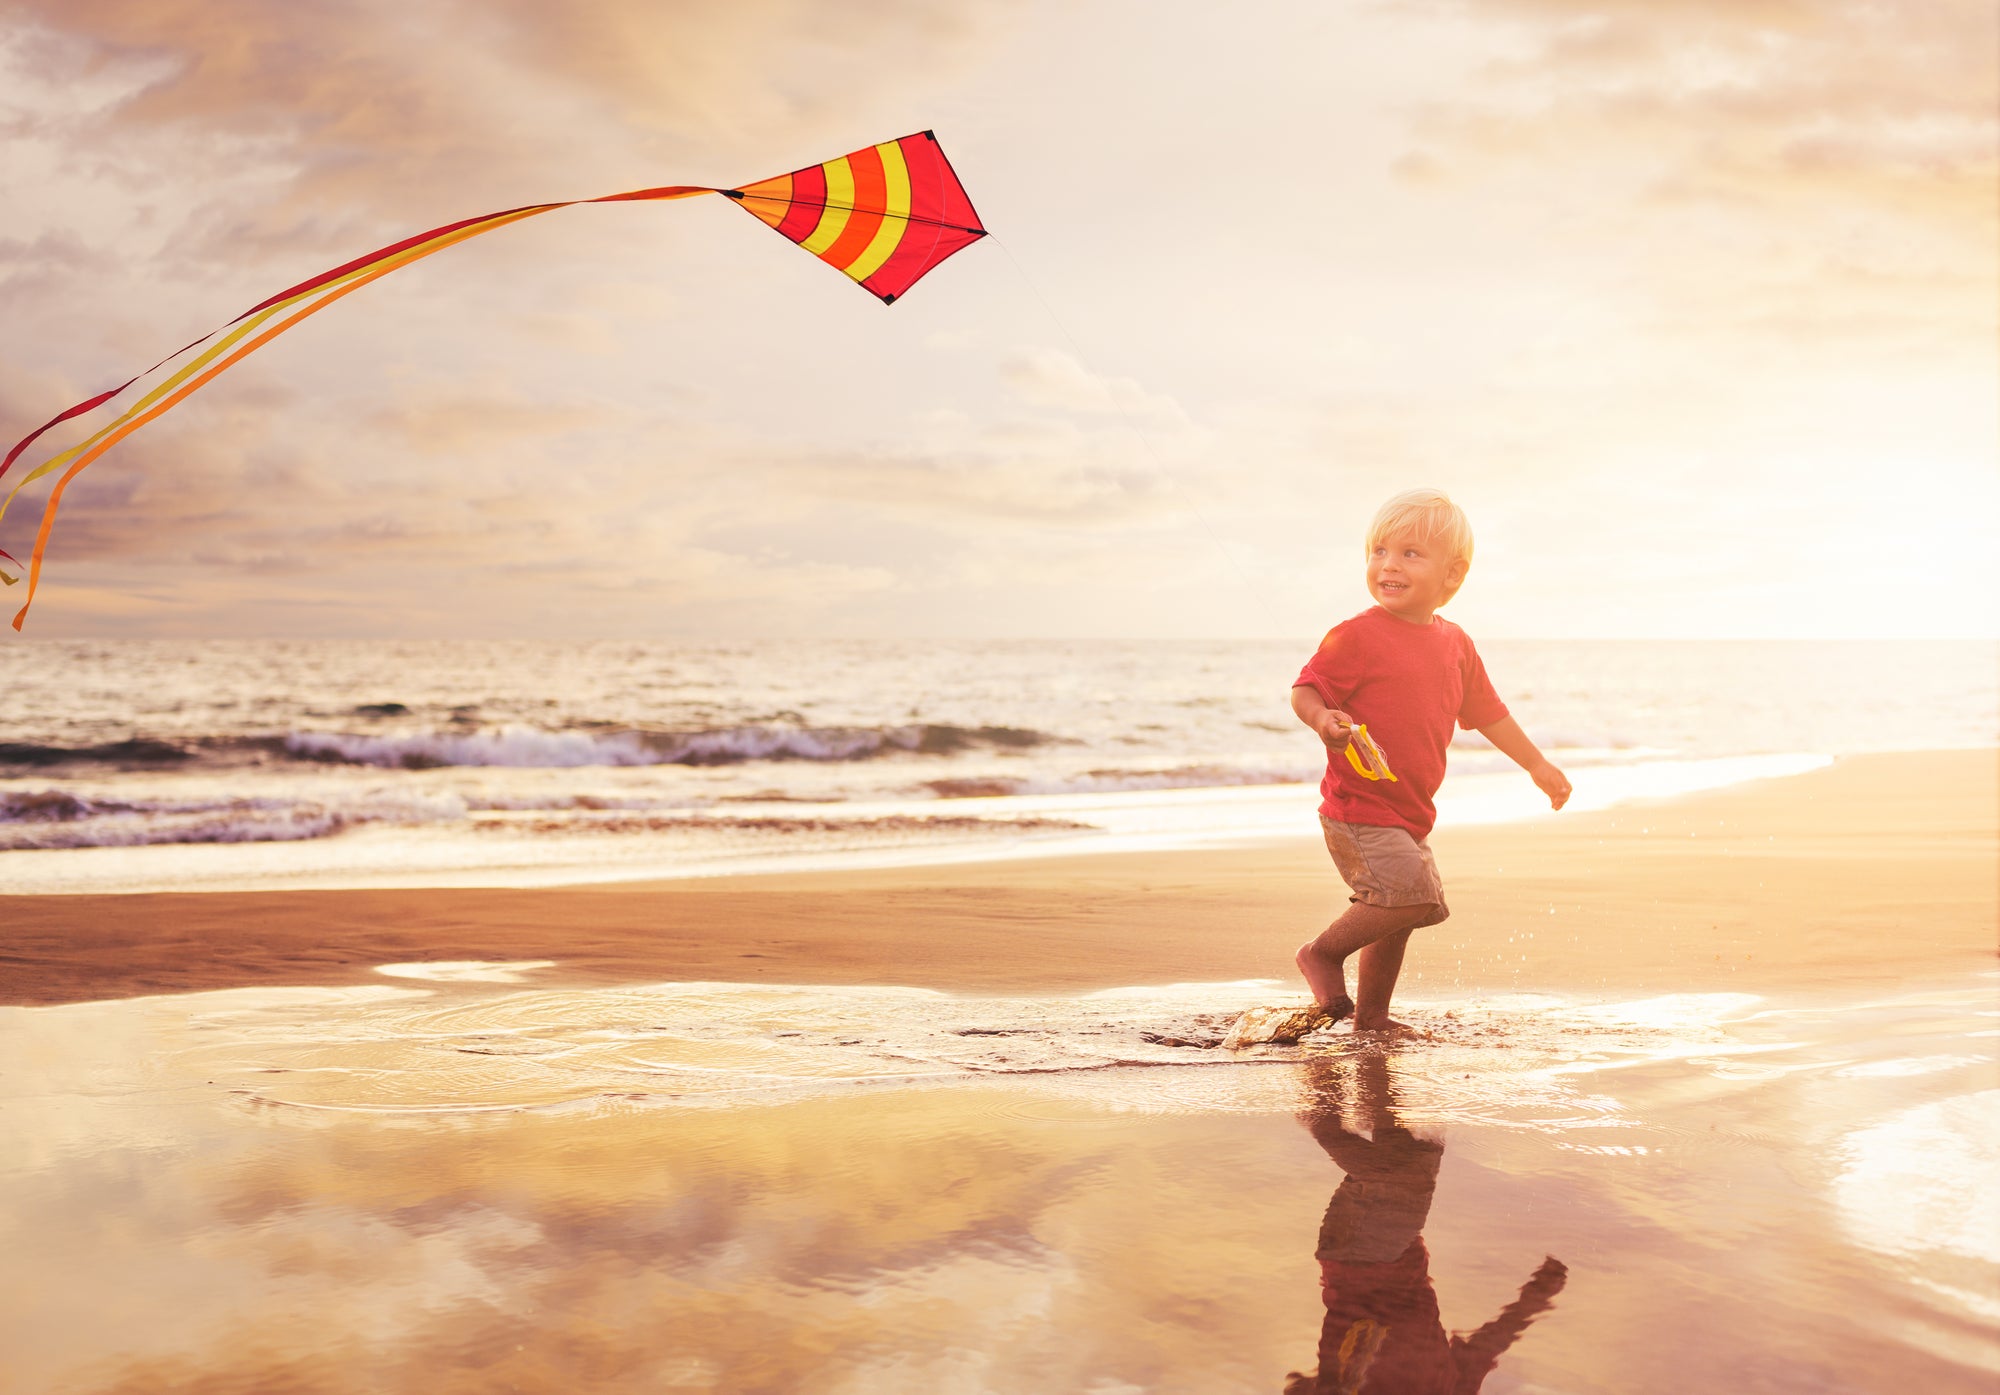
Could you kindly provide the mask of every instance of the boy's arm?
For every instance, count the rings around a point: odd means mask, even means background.
[[[1511,715],[1478,729],[1482,735],[1529,774],[1536,784],[1549,798],[1553,809],[1561,809],[1569,797],[1572,787],[1561,771],[1545,758]]]
[[[1351,741],[1353,721],[1347,714],[1326,704],[1316,689],[1308,684],[1300,684],[1291,689],[1291,707],[1301,721],[1315,732],[1330,750],[1337,752],[1345,749]]]
[[[1521,1288],[1518,1296],[1493,1319],[1469,1335],[1450,1339],[1456,1379],[1453,1388],[1455,1395],[1474,1395],[1505,1352],[1514,1344],[1534,1319],[1554,1306],[1554,1299],[1566,1285],[1567,1267],[1552,1257],[1547,1257]]]

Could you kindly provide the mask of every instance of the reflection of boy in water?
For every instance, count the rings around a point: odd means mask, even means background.
[[[1317,1373],[1289,1376],[1284,1395],[1472,1395],[1535,1316],[1548,1309],[1565,1282],[1566,1268],[1552,1257],[1545,1260],[1502,1313],[1470,1335],[1446,1337],[1428,1268],[1429,1256],[1420,1233],[1428,1215],[1442,1159],[1443,1144],[1417,1137],[1396,1120],[1390,1108],[1387,1060],[1378,1056],[1355,1061],[1360,1111],[1371,1136],[1349,1130],[1342,1119],[1341,1067],[1323,1059],[1306,1063],[1315,1102],[1300,1118],[1345,1176],[1329,1205],[1317,1241],[1325,1312]]]

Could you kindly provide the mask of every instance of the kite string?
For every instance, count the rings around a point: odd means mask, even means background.
[[[1120,403],[1118,410],[1158,476],[1165,479],[1180,497],[1196,520],[1204,535],[1222,557],[1254,601],[1274,635],[1286,634],[1288,628],[1279,623],[1266,591],[1251,579],[1189,491],[1176,475],[1166,467],[1131,407]],[[1089,360],[1074,336],[1033,279],[1003,240],[989,231],[988,235],[1007,258],[1084,369],[1091,372]]]

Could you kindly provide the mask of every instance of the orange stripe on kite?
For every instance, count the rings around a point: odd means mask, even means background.
[[[883,202],[884,212],[873,240],[844,269],[851,278],[863,283],[885,263],[911,228],[909,220],[911,193],[907,167],[899,143],[891,142],[875,147],[883,168],[885,187]]]
[[[853,209],[838,238],[820,255],[831,265],[844,272],[872,242],[883,221],[886,180],[880,153],[871,147],[848,156],[847,162],[854,183],[850,200]]]
[[[774,228],[781,228],[792,207],[794,177],[789,173],[737,191],[745,208]]]

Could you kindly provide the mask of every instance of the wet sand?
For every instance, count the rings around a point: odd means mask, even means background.
[[[2000,1373],[2000,1242],[1988,1197],[2000,1121],[1996,756],[1987,752],[1850,759],[1822,772],[1654,805],[1438,835],[1456,915],[1412,949],[1404,992],[1430,1039],[1391,1047],[1344,1035],[1238,1057],[1195,1039],[1244,1003],[1290,994],[1290,950],[1336,906],[1337,887],[1314,840],[1241,850],[598,889],[14,898],[0,901],[1,983],[0,1037],[0,1350],[22,1392],[668,1389],[725,1392],[1413,1392],[1988,1391]],[[384,963],[527,960],[514,970],[385,977]]]
[[[1265,847],[542,890],[380,890],[0,897],[0,1004],[34,1005],[245,986],[379,983],[375,965],[426,960],[554,960],[554,975],[579,985],[706,979],[802,984],[896,984],[967,992],[1074,991],[1135,984],[1292,977],[1291,951],[1337,911],[1344,896],[1305,809],[1300,818],[1312,835]],[[2000,761],[1991,750],[1852,757],[1819,772],[1652,804],[1436,833],[1433,841],[1455,913],[1413,944],[1405,989],[1748,991],[1813,984],[1884,982],[1992,962],[2000,917]]]

